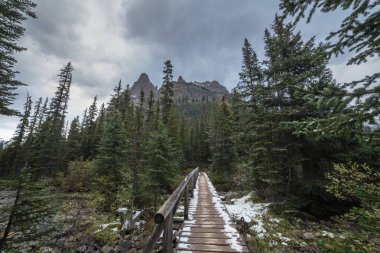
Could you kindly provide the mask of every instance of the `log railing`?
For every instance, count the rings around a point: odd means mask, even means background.
[[[162,244],[163,253],[173,253],[173,217],[176,212],[179,203],[182,197],[184,197],[184,219],[187,220],[188,218],[189,204],[189,193],[192,198],[193,196],[193,192],[195,187],[199,172],[199,168],[196,168],[189,174],[185,177],[167,200],[154,216],[155,226],[152,232],[148,241],[143,250],[143,253],[148,253],[152,252],[156,243],[160,237],[162,230],[164,230],[163,235],[163,246]]]

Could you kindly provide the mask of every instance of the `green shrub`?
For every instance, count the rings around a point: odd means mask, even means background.
[[[91,161],[71,161],[68,166],[67,174],[64,177],[62,173],[57,175],[57,181],[59,181],[61,185],[65,190],[70,191],[79,192],[88,191],[91,189],[91,185],[94,177],[93,170],[94,172],[94,163]]]

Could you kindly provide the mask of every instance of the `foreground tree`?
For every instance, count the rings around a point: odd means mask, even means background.
[[[30,167],[28,169],[27,164],[22,168],[18,167],[16,173],[16,179],[14,187],[16,191],[12,205],[3,205],[0,209],[0,213],[5,214],[3,213],[9,214],[4,222],[6,225],[0,240],[0,252],[9,248],[9,252],[19,251],[12,248],[12,242],[23,242],[35,239],[47,234],[54,230],[54,226],[47,225],[46,229],[38,231],[36,228],[40,226],[53,217],[59,207],[59,203],[56,198],[53,198],[50,192],[49,186],[43,182],[33,182],[31,179]],[[20,236],[8,237],[12,231],[15,235],[20,234]],[[43,245],[37,245],[38,247]]]
[[[147,191],[146,193],[150,195],[158,193],[165,193],[170,192],[176,175],[178,171],[178,164],[177,159],[175,155],[175,151],[173,147],[172,140],[169,136],[168,130],[164,126],[160,125],[159,129],[151,134],[145,147],[146,164],[145,182]]]
[[[163,82],[161,89],[162,99],[161,97],[162,109],[162,121],[165,126],[168,123],[169,117],[170,112],[174,103],[172,98],[174,94],[173,87],[173,76],[172,74],[173,66],[170,61],[171,60],[168,60],[164,62],[164,66],[163,73],[164,73]]]
[[[380,32],[379,28],[380,18],[379,1],[355,0],[340,1],[336,0],[329,1],[323,0],[282,0],[280,5],[285,17],[290,16],[295,16],[295,23],[307,15],[307,22],[310,22],[314,13],[318,10],[324,13],[335,12],[340,9],[349,14],[344,18],[339,29],[331,32],[327,39],[330,41],[328,49],[329,54],[337,56],[346,53],[351,53],[351,57],[346,64],[351,65],[359,65],[366,62],[372,58],[380,56],[380,50],[379,46],[380,36]],[[341,133],[346,131],[347,127],[353,124],[363,126],[370,125],[372,129],[376,128],[379,129],[378,123],[380,119],[380,71],[376,72],[359,80],[354,80],[344,85],[345,91],[338,94],[327,90],[322,94],[324,101],[335,100],[343,101],[340,103],[335,103],[336,108],[343,107],[348,110],[335,110],[329,114],[327,118],[311,124],[307,122],[302,126],[309,132],[313,132],[316,134]],[[363,144],[367,143],[371,146],[360,152],[362,158],[366,151],[367,161],[373,160],[372,166],[378,166],[380,162],[375,153],[379,151],[378,147],[380,143],[380,132],[371,130],[364,132],[360,130],[354,135],[361,136]],[[372,149],[372,154],[368,154]]]
[[[55,96],[51,99],[46,118],[42,125],[35,142],[35,146],[37,151],[34,158],[33,166],[37,168],[39,176],[43,175],[48,176],[53,176],[58,171],[63,169],[65,164],[65,158],[63,154],[65,154],[64,135],[65,118],[66,116],[70,90],[70,88],[72,81],[72,76],[73,68],[70,62],[61,69],[59,76],[59,84]]]
[[[116,110],[107,113],[103,134],[99,143],[98,152],[95,158],[95,172],[97,184],[98,184],[97,189],[101,197],[99,207],[104,210],[111,210],[117,201],[117,196],[122,196],[124,193],[125,202],[129,202],[131,198],[131,193],[132,189],[131,184],[131,174],[126,162],[126,142],[125,133],[120,113]]]
[[[231,111],[229,104],[227,102],[225,97],[223,97],[219,108],[215,108],[210,122],[209,131],[208,141],[210,149],[211,157],[211,167],[212,169],[222,182],[228,184],[231,180],[231,176],[234,175],[236,162],[237,160],[236,146],[235,142],[233,138],[233,133]]]
[[[36,18],[33,8],[37,5],[31,1],[22,1],[6,0],[0,2],[0,80],[0,115],[5,115],[10,116],[19,114],[17,111],[10,108],[9,107],[13,102],[17,94],[14,92],[19,86],[24,85],[21,81],[16,80],[15,76],[18,72],[14,70],[14,65],[16,61],[13,53],[27,50],[16,43],[25,33],[25,29],[21,24],[29,17]]]

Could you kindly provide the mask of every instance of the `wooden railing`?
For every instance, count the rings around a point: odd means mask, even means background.
[[[175,214],[182,197],[184,197],[184,220],[188,220],[189,204],[189,193],[192,198],[193,196],[193,192],[195,187],[199,172],[199,168],[196,168],[189,174],[185,177],[167,200],[156,213],[154,216],[154,220],[156,224],[152,232],[148,241],[143,250],[143,253],[148,253],[152,252],[160,236],[163,229],[163,247],[162,249],[164,253],[169,253],[173,252],[173,228],[174,214]]]

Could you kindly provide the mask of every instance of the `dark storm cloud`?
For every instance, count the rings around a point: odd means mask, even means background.
[[[208,80],[217,80],[230,89],[236,85],[241,65],[241,49],[245,36],[249,39],[261,60],[264,56],[263,35],[265,28],[269,28],[278,10],[278,0],[118,0],[107,1],[103,0],[37,0],[36,12],[39,19],[25,21],[26,33],[20,43],[29,50],[17,54],[18,63],[15,68],[20,71],[19,79],[30,86],[20,88],[14,108],[21,111],[27,90],[35,101],[39,97],[53,96],[58,82],[57,74],[64,64],[71,60],[75,69],[67,117],[71,119],[77,115],[81,115],[86,106],[90,104],[96,94],[100,102],[107,102],[114,86],[122,79],[124,85],[133,83],[143,71],[148,73],[154,85],[161,85],[163,60],[171,59],[174,66],[175,79],[181,74],[185,80],[203,81]],[[317,42],[323,41],[330,31],[337,29],[344,13],[339,12],[328,15],[316,15],[311,24],[306,25],[302,21],[296,30],[301,29],[303,37],[307,39],[315,35]],[[331,61],[331,67],[338,81],[350,81],[376,69],[379,61],[378,57],[359,68],[347,68],[344,64],[345,56]],[[18,122],[18,117],[0,118],[0,138],[9,139]]]
[[[256,1],[200,1],[172,1],[168,0],[154,1],[135,1],[128,6],[126,17],[126,37],[133,38],[156,45],[156,54],[159,59],[172,59],[176,75],[182,75],[186,78],[201,80],[208,79],[215,79],[224,83],[230,78],[226,76],[229,65],[240,65],[240,50],[244,38],[249,37],[255,44],[262,39],[264,29],[272,20],[277,8],[277,1],[264,1],[260,4]],[[265,15],[269,12],[274,15]],[[232,84],[226,84],[231,88]]]

